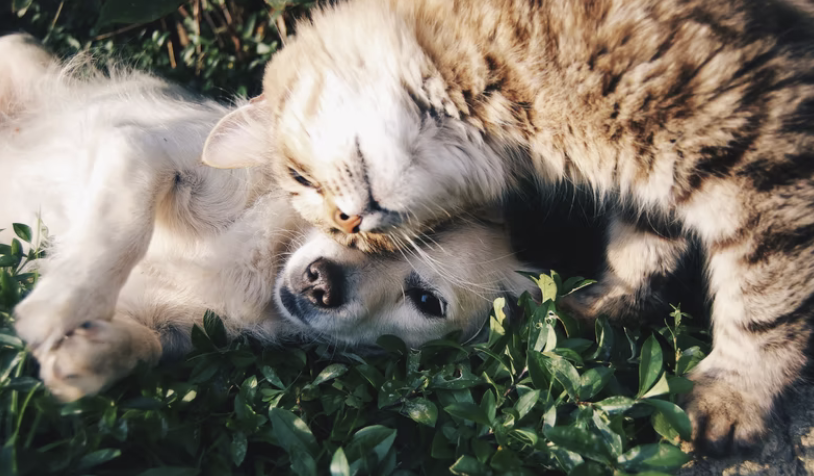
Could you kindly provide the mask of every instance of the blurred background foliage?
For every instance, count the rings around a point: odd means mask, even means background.
[[[291,34],[297,19],[307,15],[308,9],[315,2],[302,0],[106,0],[10,0],[4,7],[0,0],[0,34],[25,31],[42,40],[49,49],[63,57],[88,49],[93,50],[101,60],[110,59],[169,78],[192,90],[222,99],[235,95],[248,96],[259,94],[263,68],[274,52],[284,44],[286,36]]]

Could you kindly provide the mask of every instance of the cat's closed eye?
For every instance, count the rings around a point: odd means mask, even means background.
[[[291,177],[299,183],[304,186],[308,188],[318,188],[312,182],[303,176],[303,175],[293,168],[289,167],[288,171]]]

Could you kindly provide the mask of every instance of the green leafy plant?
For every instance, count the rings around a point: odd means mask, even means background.
[[[22,243],[33,241],[30,228],[14,224],[16,239],[0,248],[0,475],[80,474],[113,475],[336,474],[530,474],[610,475],[670,473],[690,459],[677,445],[690,434],[689,419],[674,401],[692,388],[685,375],[704,355],[707,335],[686,325],[688,316],[676,307],[661,327],[637,329],[617,328],[600,318],[587,330],[557,307],[561,297],[590,282],[578,278],[563,280],[555,273],[533,277],[543,293],[541,304],[525,293],[518,302],[521,316],[506,317],[504,299],[498,299],[477,343],[460,344],[454,334],[412,350],[392,335],[380,338],[381,354],[364,356],[323,346],[264,348],[244,337],[228,342],[221,318],[208,312],[190,336],[196,349],[179,362],[152,370],[143,368],[101,395],[66,405],[56,404],[36,377],[37,367],[13,331],[12,307],[36,284],[36,274],[25,272],[28,264],[43,254],[36,244],[25,254]]]
[[[92,51],[101,64],[108,60],[143,70],[150,70],[196,91],[228,100],[235,95],[247,96],[259,95],[263,69],[273,54],[282,46],[296,19],[306,14],[313,1],[296,0],[95,0],[14,0],[9,7],[0,7],[0,30],[24,30],[41,39],[44,44],[60,56],[68,56],[84,50]]]

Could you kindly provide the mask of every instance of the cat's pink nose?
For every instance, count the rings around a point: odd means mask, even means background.
[[[362,222],[362,217],[358,215],[349,216],[337,208],[334,212],[333,217],[335,224],[346,233],[351,234],[358,233]]]

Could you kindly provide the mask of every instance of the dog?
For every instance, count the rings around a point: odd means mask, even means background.
[[[194,96],[179,87],[145,73],[114,68],[103,74],[86,56],[62,64],[27,35],[0,37],[0,173],[11,180],[0,191],[0,222],[34,224],[32,246],[46,245],[47,257],[33,262],[40,277],[34,289],[15,309],[16,330],[39,361],[41,378],[56,397],[67,402],[95,393],[132,371],[140,360],[154,365],[164,355],[190,349],[189,331],[208,309],[222,316],[229,336],[245,333],[271,345],[296,337],[342,346],[371,345],[382,335],[392,333],[413,347],[459,330],[464,340],[476,335],[494,299],[534,290],[534,283],[514,271],[534,268],[514,257],[505,227],[498,221],[471,217],[449,223],[409,251],[370,255],[340,245],[302,220],[290,206],[288,194],[278,189],[272,169],[261,167],[238,171],[216,170],[200,163],[204,142],[216,123],[234,109]],[[9,229],[0,236],[0,240],[11,240]]]

